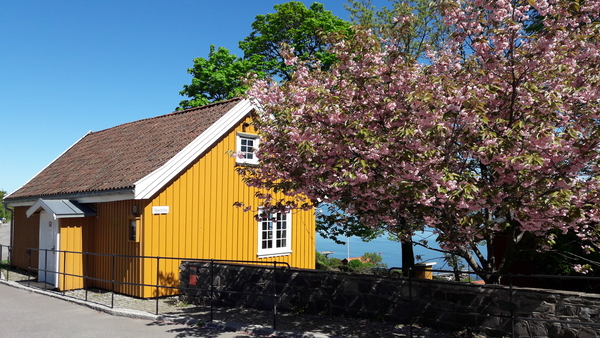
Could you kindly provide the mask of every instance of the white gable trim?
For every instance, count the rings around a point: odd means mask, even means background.
[[[135,199],[148,199],[152,197],[174,178],[179,174],[223,136],[226,133],[243,119],[255,106],[248,100],[244,99],[237,104],[228,112],[218,120],[172,158],[159,168],[135,183]]]

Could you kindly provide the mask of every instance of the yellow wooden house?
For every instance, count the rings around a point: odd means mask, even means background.
[[[86,287],[97,287],[144,298],[172,294],[177,290],[155,286],[178,286],[179,268],[182,258],[269,262],[278,261],[300,268],[315,268],[315,216],[313,211],[292,211],[269,215],[257,215],[260,205],[256,189],[245,185],[235,169],[236,165],[253,165],[258,162],[252,151],[260,146],[260,140],[251,124],[254,108],[249,100],[233,99],[226,101],[124,124],[101,131],[88,133],[28,182],[5,198],[6,205],[14,209],[14,225],[11,240],[13,266],[39,269],[38,279],[62,290]],[[254,212],[247,212],[233,205],[238,202],[254,206]]]

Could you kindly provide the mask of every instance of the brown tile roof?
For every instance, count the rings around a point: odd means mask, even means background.
[[[10,195],[6,200],[30,197],[36,197],[105,191],[132,188],[134,183],[160,167],[242,100],[233,99],[217,103],[124,124],[97,132],[89,133],[36,176],[22,187]]]

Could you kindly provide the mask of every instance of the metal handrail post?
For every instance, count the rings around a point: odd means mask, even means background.
[[[511,337],[514,338],[515,336],[515,317],[514,313],[513,294],[513,278],[512,273],[508,273],[509,281],[509,288],[510,296],[509,294],[510,304],[511,324]]]
[[[8,248],[8,252],[9,256],[7,260],[9,261],[9,266],[12,266],[12,256],[13,258],[12,251],[13,247],[9,245]],[[10,278],[10,269],[7,268],[7,280],[11,279]]]
[[[46,290],[47,282],[47,273],[48,269],[47,264],[47,256],[48,250],[46,249],[44,249],[45,257],[44,276],[45,281],[44,282],[44,290]],[[39,277],[38,280],[39,282]]]
[[[409,303],[410,307],[409,312],[409,333],[411,338],[413,337],[413,312],[414,310],[412,298],[412,282],[413,268],[409,266],[408,270],[409,286]]]
[[[156,257],[157,261],[156,272],[157,270],[156,279],[156,299],[155,310],[155,314],[158,315],[159,307],[159,289],[160,269],[160,257],[158,256]]]
[[[63,282],[63,293],[65,293],[66,287],[66,281],[67,277],[66,273],[67,261],[67,254],[66,252],[62,252],[63,254],[63,266],[62,264],[63,273],[61,273],[56,277],[62,276]],[[59,257],[60,259],[60,255],[61,251],[59,251]],[[61,268],[57,269],[60,270],[60,269]]]
[[[277,295],[276,284],[276,280],[277,262],[275,261],[272,263],[274,264],[273,275],[273,330],[276,330],[277,318]]]
[[[210,315],[210,321],[212,324],[213,320],[213,311],[214,311],[213,307],[214,287],[214,259],[211,259],[210,266]]]
[[[31,249],[28,248],[26,252],[28,256],[28,270],[27,268],[28,276],[28,287],[30,287],[30,283],[31,279],[30,277],[31,261]]]
[[[0,244],[0,274],[2,273],[3,257],[3,250],[4,246]],[[9,271],[8,267],[9,265],[7,262],[6,269],[6,280],[9,280]],[[7,247],[9,252],[10,252],[10,246],[5,246]],[[8,263],[8,258],[7,261]]]
[[[86,253],[84,253],[85,260],[84,273],[84,283],[85,297],[85,301],[89,300],[88,299],[88,285],[89,265],[89,255],[86,251]]]
[[[114,302],[115,284],[115,254],[112,254],[111,257],[112,257],[111,264],[112,268],[111,277],[111,281],[112,285],[111,286],[112,290],[111,295],[111,308],[115,307],[114,306]]]

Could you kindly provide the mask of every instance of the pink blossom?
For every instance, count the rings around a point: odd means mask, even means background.
[[[568,2],[546,1],[469,0],[450,2],[444,20],[456,31],[443,50],[427,52],[427,65],[401,59],[392,43],[384,44],[368,32],[360,32],[332,47],[339,60],[329,71],[299,66],[292,80],[283,85],[261,80],[255,81],[248,93],[260,105],[256,125],[263,138],[259,152],[260,166],[241,169],[249,184],[265,189],[265,202],[277,204],[276,194],[268,189],[304,196],[291,202],[290,206],[307,208],[321,201],[336,203],[346,211],[360,214],[363,223],[374,228],[394,224],[400,215],[410,222],[403,235],[408,236],[419,227],[428,227],[438,234],[443,248],[465,252],[480,240],[493,241],[498,231],[528,232],[540,238],[547,238],[556,231],[574,232],[583,240],[598,240],[598,232],[588,225],[600,221],[600,177],[596,175],[600,161],[599,145],[600,91],[597,66],[600,62],[600,38],[591,27],[580,23],[599,17],[600,0],[587,0],[578,13],[568,10]],[[532,7],[545,14],[543,30],[528,34],[523,28]],[[289,64],[297,63],[288,52]],[[463,54],[466,44],[473,50]],[[538,249],[549,249],[546,243]],[[484,263],[473,268],[484,269]]]

